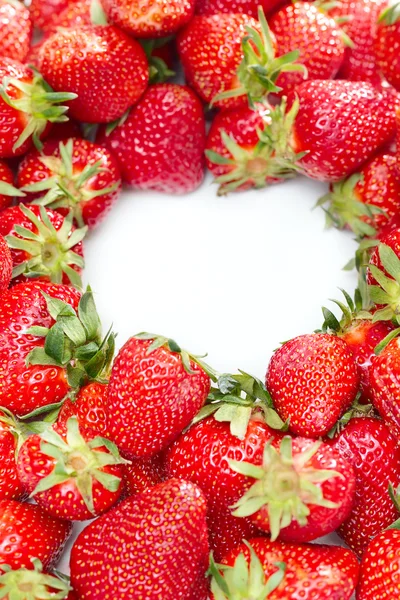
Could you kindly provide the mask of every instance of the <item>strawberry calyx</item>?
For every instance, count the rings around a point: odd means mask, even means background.
[[[33,569],[22,568],[14,571],[9,565],[3,563],[0,567],[0,598],[9,598],[13,600],[32,600],[40,598],[42,600],[63,600],[67,598],[68,594],[72,589],[69,584],[68,577],[52,575],[43,572],[43,567],[41,561],[36,558],[31,559]]]
[[[372,316],[372,322],[392,320],[394,324],[400,325],[400,260],[392,249],[385,244],[381,243],[378,246],[379,258],[384,269],[388,275],[374,265],[369,264],[369,270],[378,285],[368,285],[370,298],[376,304],[384,306],[377,310]],[[391,331],[392,339],[394,337]]]
[[[0,406],[0,431],[3,426],[13,435],[15,442],[15,451],[17,455],[20,448],[29,435],[29,431],[22,422],[19,422],[11,411],[5,407]]]
[[[342,313],[340,321],[332,311],[325,307],[322,308],[324,320],[320,331],[331,334],[341,336],[348,332],[359,321],[373,319],[369,311],[371,307],[368,297],[363,289],[359,287],[354,291],[354,299],[343,289],[339,288],[345,298],[345,302],[334,299],[329,300],[338,306]]]
[[[322,442],[317,442],[308,449],[293,457],[291,436],[285,436],[281,442],[279,451],[268,442],[265,447],[262,466],[257,466],[252,463],[229,460],[230,468],[237,473],[254,478],[256,482],[233,507],[233,515],[239,517],[247,517],[257,512],[263,507],[267,508],[272,541],[277,539],[281,530],[290,525],[294,519],[301,526],[306,526],[310,512],[309,505],[315,505],[333,509],[337,508],[338,504],[324,498],[322,489],[317,484],[342,475],[336,471],[318,469],[307,465],[320,448]]]
[[[400,21],[400,2],[390,5],[384,10],[382,12],[379,17],[378,22],[387,25],[392,25]]]
[[[366,417],[374,417],[376,413],[372,404],[361,404],[358,397],[356,399],[348,411],[345,412],[342,416],[336,423],[332,429],[328,432],[327,437],[332,440],[337,434],[341,433],[353,418]]]
[[[163,83],[176,75],[175,71],[171,70],[163,59],[153,54],[154,50],[163,47],[174,38],[171,36],[157,39],[145,39],[139,40],[139,42],[145,52],[149,65],[150,84],[156,84]]]
[[[41,150],[43,146],[40,138],[46,128],[48,123],[65,122],[69,120],[66,114],[68,107],[60,104],[74,99],[78,96],[74,93],[54,92],[53,90],[38,73],[35,73],[31,84],[14,78],[5,77],[0,85],[0,96],[7,105],[17,110],[27,114],[27,125],[16,142],[13,147],[13,151],[17,150],[27,139],[31,137],[37,149]],[[17,89],[20,93],[18,98],[12,98],[7,91],[10,86]]]
[[[46,491],[69,480],[74,480],[77,487],[88,510],[94,515],[96,514],[93,499],[93,480],[98,481],[107,491],[116,492],[121,484],[121,478],[113,474],[104,472],[104,467],[114,465],[131,464],[120,456],[118,449],[114,443],[99,436],[87,442],[81,435],[76,417],[71,417],[66,424],[67,429],[65,439],[58,434],[53,428],[49,427],[39,434],[41,441],[40,449],[42,453],[55,459],[56,463],[53,472],[41,480],[31,494],[33,498],[39,493]],[[108,453],[100,449],[105,447]]]
[[[97,190],[92,188],[87,183],[95,176],[105,171],[100,160],[93,164],[87,164],[83,170],[74,170],[73,159],[73,148],[74,142],[72,138],[65,143],[59,142],[60,157],[43,155],[39,157],[40,162],[52,172],[52,176],[35,183],[25,186],[21,191],[30,193],[47,192],[42,196],[31,203],[55,209],[62,208],[68,208],[72,210],[74,219],[81,228],[85,225],[82,215],[82,205],[93,199],[113,192],[119,188],[120,182],[116,182],[110,187]]]
[[[239,87],[220,93],[213,99],[212,103],[247,94],[250,106],[262,101],[270,93],[279,93],[282,89],[275,83],[282,72],[300,72],[307,76],[307,68],[296,62],[300,55],[298,49],[276,58],[272,37],[263,9],[259,7],[258,16],[261,28],[261,35],[255,28],[246,27],[247,35],[243,38],[242,45],[244,57],[237,71],[237,77],[240,83]]]
[[[73,229],[73,216],[72,211],[66,216],[60,229],[56,230],[51,222],[45,209],[40,207],[40,219],[26,206],[20,204],[19,208],[24,215],[38,228],[36,233],[18,225],[14,227],[15,232],[19,237],[10,234],[5,238],[10,248],[21,250],[27,253],[29,258],[13,268],[12,278],[22,275],[29,278],[47,277],[54,283],[62,283],[64,273],[68,278],[71,284],[77,288],[82,288],[82,281],[80,275],[71,265],[84,268],[84,259],[72,250],[74,246],[83,240],[88,230],[87,226],[80,229]]]
[[[27,195],[19,189],[8,183],[4,181],[0,181],[0,195],[8,196],[13,197],[24,197]]]
[[[211,591],[215,600],[265,600],[274,591],[280,586],[285,577],[286,563],[278,562],[273,565],[278,569],[267,580],[262,563],[249,542],[244,541],[250,552],[250,563],[242,552],[236,557],[234,565],[230,566],[222,564],[216,564],[211,554],[210,560],[210,566],[208,574],[212,576],[211,583]]]

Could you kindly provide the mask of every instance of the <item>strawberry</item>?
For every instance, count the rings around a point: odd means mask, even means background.
[[[398,441],[400,437],[400,338],[395,338],[387,344],[380,354],[375,358],[370,368],[370,385],[372,392],[372,400],[375,407],[377,409],[394,436]]]
[[[350,349],[344,341],[332,335],[326,334],[301,335],[286,343],[274,353],[269,365],[266,376],[266,386],[272,397],[276,409],[282,420],[289,420],[289,428],[293,433],[307,437],[318,437],[326,434],[355,399],[358,390],[359,376],[356,363]]]
[[[374,315],[374,321],[378,321],[382,320],[387,321],[393,320],[393,322],[399,324],[398,319],[398,313],[400,305],[400,229],[395,229],[381,237],[379,245],[375,247],[370,258],[367,273],[367,281],[369,285],[369,295],[378,308]],[[394,333],[399,333],[396,329]]]
[[[204,174],[205,120],[201,103],[192,91],[186,87],[168,83],[150,86],[142,99],[130,113],[126,121],[109,133],[103,128],[97,141],[107,147],[117,158],[124,181],[139,189],[150,189],[171,194],[184,194],[195,190],[202,182]]]
[[[254,0],[197,0],[196,5],[196,14],[211,15],[222,13],[242,13],[257,18],[258,7],[261,6],[266,14],[270,13],[278,6],[285,2],[282,0],[264,0],[260,1]]]
[[[58,105],[74,98],[75,94],[59,92],[55,93],[45,81],[37,74],[27,67],[16,61],[6,58],[0,58],[0,123],[7,124],[0,127],[1,134],[0,143],[0,158],[6,158],[23,155],[32,147],[33,143],[40,149],[41,145],[40,138],[48,134],[52,123],[67,121],[66,115],[67,107]]]
[[[77,230],[72,227],[72,214],[65,218],[53,211],[36,206],[26,207],[22,205],[7,208],[0,213],[0,234],[4,236],[11,250],[14,284],[36,277],[55,283],[73,284],[77,288],[82,287],[81,275],[84,265],[82,240],[88,228]]]
[[[8,289],[12,276],[12,266],[13,266],[11,253],[7,243],[5,239],[0,235],[0,295]]]
[[[398,2],[384,11],[379,18],[378,30],[374,48],[378,64],[386,80],[396,89],[400,91],[400,64],[399,55],[397,49],[398,42],[400,35],[400,3]]]
[[[0,470],[1,474],[0,481],[0,500],[11,498],[18,499],[24,495],[24,491],[18,477],[16,465],[16,454],[20,432],[15,420],[10,412],[5,409],[0,409]]]
[[[350,600],[357,584],[359,572],[358,560],[351,551],[337,546],[296,544],[284,544],[278,541],[273,542],[265,538],[253,538],[237,547],[224,558],[220,566],[212,562],[211,571],[214,576],[211,583],[212,600],[232,600],[236,598],[260,598],[271,600],[287,600],[291,599],[314,600]]]
[[[208,554],[207,531],[205,519],[206,503],[200,489],[188,482],[173,479],[127,499],[91,524],[80,534],[73,546],[71,554],[71,581],[81,600],[102,600],[107,597],[125,600],[136,597],[169,600],[184,599],[204,572]],[[116,560],[123,548],[123,560]],[[109,557],[113,557],[111,567]]]
[[[32,561],[33,568],[28,569],[24,568],[13,570],[7,565],[0,565],[0,592],[6,600],[41,600],[45,598],[52,598],[55,600],[75,600],[76,598],[65,578],[62,578],[59,574],[52,575],[43,571],[42,563],[35,557]]]
[[[74,138],[60,142],[56,141],[48,141],[44,145],[41,153],[34,151],[27,155],[20,165],[17,179],[19,188],[23,188],[25,195],[24,202],[30,201],[47,207],[56,209],[65,215],[72,209],[75,220],[81,228],[87,224],[91,229],[102,221],[118,198],[121,188],[120,173],[116,159],[105,149],[86,140]]]
[[[0,18],[2,26],[1,29],[2,36],[0,42],[0,56],[4,56],[14,60],[23,62],[28,53],[32,37],[33,27],[29,11],[22,3],[15,0],[1,0],[0,5]]]
[[[398,586],[398,573],[400,566],[400,534],[399,525],[397,522],[394,527],[382,532],[372,540],[363,556],[360,569],[360,578],[356,596],[357,600],[388,600],[396,597]]]
[[[57,427],[58,431],[66,431],[67,420],[75,415],[81,429],[90,429],[105,437],[108,437],[106,422],[106,407],[108,392],[108,385],[96,381],[88,384],[81,388],[73,400],[67,399],[62,406],[57,419]]]
[[[164,469],[162,457],[157,455],[147,459],[138,459],[125,466],[124,471],[124,481],[128,495],[134,495],[142,492],[149,488],[161,483],[164,479]]]
[[[92,0],[74,0],[73,2],[68,4],[59,14],[54,15],[52,23],[48,29],[48,33],[52,33],[59,28],[72,28],[84,26],[89,26],[93,24],[91,16],[91,8]]]
[[[80,427],[76,418],[72,416],[67,423],[65,432],[57,430],[57,426],[45,428],[42,433],[30,436],[23,444],[18,453],[17,465],[19,478],[26,489],[39,505],[55,518],[83,521],[103,513],[116,503],[123,491],[123,471],[121,466],[125,461],[120,457],[117,447],[111,442],[98,436],[96,432]]]
[[[38,63],[40,71],[57,92],[64,88],[68,91],[77,94],[77,98],[69,103],[70,114],[79,121],[93,123],[110,122],[120,118],[129,108],[137,102],[146,89],[149,77],[147,60],[144,52],[139,43],[132,39],[115,27],[98,25],[77,27],[73,29],[60,29],[45,40],[39,51]],[[101,70],[97,67],[101,61]]]
[[[335,21],[312,3],[306,2],[301,2],[287,5],[275,12],[269,20],[269,24],[276,40],[278,54],[282,55],[296,49],[300,51],[299,61],[306,67],[308,79],[333,79],[339,70],[344,58],[345,46],[342,37],[342,33]],[[281,93],[286,94],[294,89],[296,85],[301,83],[304,78],[304,74],[285,72],[278,77],[277,83],[282,89]]]
[[[77,0],[31,0],[30,5],[30,11],[35,26],[43,31],[47,31],[51,29],[53,25],[53,20],[65,9],[69,6],[73,5]]]
[[[57,562],[72,531],[72,524],[67,521],[61,521],[52,517],[39,506],[25,503],[21,503],[14,500],[1,500],[0,505],[0,564],[7,564],[13,569],[32,568],[32,558],[38,558],[46,569],[51,569]]]
[[[163,37],[174,34],[191,20],[194,12],[195,4],[195,0],[170,0],[167,3],[162,0],[100,0],[109,21],[119,27],[130,35],[136,38],[146,38]]]
[[[331,182],[338,181],[352,174],[384,144],[391,140],[395,126],[394,97],[383,89],[377,90],[369,83],[336,80],[338,81],[307,81],[296,87],[295,93],[301,105],[293,128],[293,150],[298,153],[302,152],[306,153],[299,163],[306,175],[312,178]]]
[[[14,177],[13,173],[10,168],[5,162],[0,160],[0,211],[1,211],[11,205],[14,197],[19,196],[23,196],[22,192],[14,187]]]
[[[151,334],[140,334],[129,339],[119,352],[114,362],[109,383],[108,406],[108,427],[110,435],[121,451],[135,458],[150,457],[167,447],[189,424],[205,403],[210,389],[210,378],[196,358],[190,355],[172,340]]]
[[[60,142],[63,141],[67,142],[69,138],[82,138],[82,133],[81,128],[79,123],[71,119],[70,118],[67,122],[54,124],[49,134],[46,139],[46,142],[52,140]],[[42,153],[45,151],[42,147]]]
[[[373,236],[396,214],[400,212],[400,180],[398,174],[398,167],[395,153],[382,150],[366,163],[362,167],[359,172],[340,182],[333,184],[329,193],[319,200],[319,205],[324,205],[328,213],[329,222],[340,228],[350,228],[358,237]]]

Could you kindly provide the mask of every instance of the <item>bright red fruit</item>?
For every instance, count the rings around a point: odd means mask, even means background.
[[[171,194],[182,194],[191,192],[201,184],[204,174],[205,124],[203,108],[197,96],[187,87],[168,83],[151,86],[137,106],[133,108],[126,121],[107,135],[107,131],[103,129],[97,141],[106,146],[117,158],[124,180],[138,189],[150,189]]]
[[[147,87],[149,76],[147,58],[140,44],[113,26],[85,26],[71,29],[60,29],[45,40],[39,51],[39,70],[56,91],[64,89],[79,96],[69,103],[70,114],[79,121],[93,123],[111,122],[121,117],[133,105],[138,101]]]
[[[11,414],[2,409],[0,412],[0,500],[9,498],[16,499],[24,495],[24,490],[18,477],[16,465],[16,455],[19,433],[16,423]]]
[[[188,597],[201,575],[205,573],[208,556],[206,517],[206,502],[199,488],[188,482],[173,479],[126,500],[88,526],[78,537],[71,551],[71,581],[81,600],[105,600],[111,598],[126,600],[136,597],[170,600]],[[122,550],[123,554],[121,562],[115,560]],[[153,562],[154,568],[149,568],[149,561]]]
[[[68,419],[74,416],[77,418],[80,428],[86,429],[90,429],[105,437],[109,436],[108,435],[106,424],[106,411],[108,391],[108,384],[97,382],[91,382],[80,389],[78,393],[74,399],[68,399],[64,402],[57,419],[57,427],[58,431],[65,431]]]
[[[128,340],[118,354],[114,362],[109,383],[108,406],[108,428],[110,435],[121,451],[134,458],[150,457],[167,447],[189,424],[205,403],[210,389],[210,379],[206,372],[183,350],[172,340],[149,334],[141,334]]]
[[[196,11],[198,14],[211,15],[222,13],[242,13],[257,18],[258,7],[261,6],[266,14],[270,13],[278,6],[284,3],[284,0],[233,0],[197,0],[196,5]]]
[[[72,28],[92,25],[92,21],[90,11],[92,0],[75,0],[69,3],[60,13],[54,16],[52,25],[49,29],[49,34],[60,28]]]
[[[134,460],[129,464],[124,467],[124,481],[128,495],[134,495],[142,492],[151,487],[153,487],[163,481],[165,477],[163,461],[163,457],[157,455],[147,459],[138,459]]]
[[[4,238],[0,235],[0,295],[8,289],[12,276],[12,259],[10,250],[7,243]]]
[[[20,165],[17,179],[19,187],[24,189],[25,195],[24,202],[34,202],[50,208],[54,208],[65,215],[72,209],[75,220],[80,227],[87,225],[92,228],[99,224],[109,212],[119,196],[121,188],[121,177],[117,161],[108,150],[84,139],[72,138],[60,142],[51,140],[45,143],[41,153],[34,151],[27,155]]]
[[[372,400],[374,405],[388,426],[397,441],[400,441],[400,339],[396,338],[390,342],[374,360],[370,368],[370,385],[372,392]]]
[[[357,600],[391,600],[397,597],[399,583],[398,579],[398,575],[400,567],[400,531],[397,529],[390,529],[379,534],[372,540],[363,556],[360,572],[360,578],[356,596]]]
[[[6,208],[12,204],[13,198],[20,192],[14,186],[14,177],[13,173],[9,167],[5,162],[0,160],[0,211]]]
[[[369,264],[366,275],[369,286],[369,294],[378,309],[377,313],[374,317],[375,320],[382,320],[389,321],[393,319],[395,324],[400,304],[400,285],[399,281],[400,271],[400,229],[395,229],[384,235],[380,236],[380,244],[376,246],[371,255],[369,260]]]
[[[359,378],[356,362],[350,349],[344,341],[337,337],[327,334],[311,334],[297,337],[286,343],[274,353],[269,365],[266,377],[266,385],[273,399],[275,408],[283,421],[290,420],[289,427],[293,433],[307,437],[318,437],[327,434],[355,398],[358,390]]]
[[[0,505],[0,564],[7,564],[13,569],[32,568],[32,558],[38,558],[46,569],[51,569],[57,562],[72,531],[72,524],[67,521],[61,521],[52,517],[40,507],[36,505],[18,502],[14,500],[1,500]]]
[[[400,36],[400,3],[396,3],[383,12],[379,20],[379,24],[377,34],[375,41],[375,52],[378,64],[384,76],[389,83],[398,90],[400,90],[400,61],[398,47]]]
[[[30,5],[30,10],[35,26],[44,31],[49,31],[53,26],[53,22],[62,11],[69,6],[73,5],[78,0],[31,0]]]
[[[32,37],[32,33],[33,27],[29,11],[22,3],[16,0],[0,0],[0,7],[1,34],[0,45],[0,55],[23,62],[28,53]]]
[[[166,2],[163,0],[100,0],[110,22],[119,27],[130,35],[136,38],[146,38],[165,37],[175,33],[190,21],[193,15],[195,6],[195,0],[170,0]]]

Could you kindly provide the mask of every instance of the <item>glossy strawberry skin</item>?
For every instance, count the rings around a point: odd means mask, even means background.
[[[371,541],[363,557],[360,570],[360,578],[356,596],[357,600],[389,600],[396,597],[398,585],[398,572],[400,568],[400,531],[394,528],[393,530],[383,531]]]
[[[113,26],[85,26],[72,29],[62,29],[51,35],[42,45],[39,52],[39,70],[55,91],[65,91],[78,94],[78,98],[69,102],[71,116],[82,122],[97,123],[111,122],[119,118],[133,105],[137,102],[147,87],[149,74],[147,61],[144,51],[138,43]],[[100,60],[102,68],[97,68]]]
[[[398,49],[398,41],[400,37],[400,20],[392,24],[388,24],[384,22],[379,23],[374,48],[378,64],[386,80],[395,88],[400,91],[400,63]]]
[[[276,410],[284,421],[290,419],[289,427],[291,432],[306,437],[317,437],[325,435],[332,428],[343,413],[352,403],[358,391],[359,377],[356,363],[350,349],[344,341],[328,334],[311,334],[297,337],[286,343],[274,353],[269,365],[266,377],[266,385],[272,396]]]
[[[25,415],[39,407],[58,402],[62,400],[69,390],[64,369],[52,366],[25,365],[26,358],[30,351],[37,347],[43,347],[44,339],[24,333],[31,325],[49,327],[54,323],[49,314],[42,292],[71,304],[76,310],[80,297],[80,292],[69,286],[50,284],[38,281],[31,283],[22,283],[15,286],[3,294],[0,310],[0,404],[18,415]]]
[[[336,80],[332,81],[315,80],[305,82],[295,88],[295,92],[299,98],[300,108],[294,126],[293,134],[294,138],[293,144],[295,152],[308,152],[299,162],[306,175],[312,178],[324,181],[338,181],[352,174],[384,144],[392,139],[395,128],[394,97],[383,89],[377,90],[369,83]]]
[[[50,569],[55,566],[72,531],[72,524],[67,521],[61,521],[52,517],[40,507],[36,505],[18,502],[14,500],[1,500],[0,505],[0,564],[9,564],[13,569],[32,568],[31,558],[37,558],[42,562],[45,569]]]
[[[8,288],[11,280],[12,274],[12,268],[13,266],[11,253],[7,243],[4,238],[0,235],[0,295],[4,293]]]
[[[132,496],[141,492],[162,482],[165,477],[163,459],[163,455],[157,455],[147,459],[140,459],[134,460],[129,464],[124,466],[124,477],[125,487],[128,495]]]
[[[284,580],[278,588],[268,596],[268,600],[285,600],[299,598],[306,600],[350,600],[357,584],[359,572],[358,562],[354,554],[349,550],[340,547],[323,545],[293,544],[283,543],[278,541],[272,542],[266,538],[253,538],[248,540],[262,564],[267,578],[277,571],[275,564],[279,562],[285,563],[286,567]],[[250,553],[248,548],[244,543],[223,558],[222,564],[233,566],[238,555],[243,553],[249,564],[250,560]]]
[[[200,489],[190,483],[173,479],[126,500],[88,526],[78,537],[71,551],[71,582],[81,600],[104,600],[108,597],[123,600],[138,597],[156,600],[177,600],[177,581],[179,581],[179,597],[184,599],[201,575],[205,573],[208,556],[207,532],[205,519],[206,503]],[[121,556],[125,560],[113,563],[111,578],[109,555]],[[150,559],[157,567],[157,571],[148,568]]]
[[[49,31],[53,26],[53,22],[61,12],[69,6],[75,4],[77,0],[32,0],[30,4],[30,10],[33,21],[36,27],[45,31]]]
[[[382,417],[396,439],[400,441],[400,339],[396,338],[390,342],[378,356],[374,360],[370,368],[370,384],[372,392],[372,400],[375,407]]]
[[[356,478],[356,493],[354,505],[349,517],[338,530],[339,534],[350,548],[359,556],[363,554],[371,539],[396,520],[398,513],[388,493],[389,482],[396,488],[400,483],[400,449],[397,445],[397,441],[391,434],[387,426],[381,421],[375,418],[362,417],[352,419],[342,432],[337,434],[331,443],[341,456],[353,466]]]
[[[202,104],[194,93],[187,87],[167,83],[151,86],[123,124],[116,128],[108,137],[104,129],[100,132],[97,142],[107,147],[117,158],[124,181],[138,189],[152,190],[172,194],[185,194],[193,191],[202,183],[204,175],[205,121]]]
[[[90,14],[90,10],[91,0],[75,0],[69,3],[60,13],[54,15],[52,24],[48,29],[49,34],[53,32],[58,28],[72,28],[92,25],[92,22]]]
[[[0,160],[0,182],[4,182],[11,185],[14,185],[14,177],[13,173],[8,165],[4,161]],[[0,211],[6,208],[12,204],[13,197],[8,195],[0,194]]]
[[[162,347],[146,354],[151,342],[147,340],[140,340],[133,337],[122,348],[115,359],[109,383],[108,408],[108,427],[111,437],[121,451],[133,458],[150,457],[167,447],[188,425],[204,404],[210,389],[210,378],[198,365],[191,361],[192,374],[185,371],[180,355]]]
[[[24,490],[19,480],[16,467],[16,457],[17,439],[12,427],[6,415],[0,409],[0,496],[0,500],[9,499],[18,499],[24,495]]]
[[[103,437],[108,437],[108,433],[106,423],[106,411],[108,391],[108,385],[97,382],[91,382],[80,389],[74,401],[68,399],[64,402],[57,419],[57,428],[66,432],[66,426],[68,419],[74,416],[77,418],[80,428],[89,429],[96,432]]]
[[[217,94],[235,89],[240,85],[236,75],[237,68],[243,59],[242,40],[246,33],[246,25],[260,31],[258,21],[246,15],[238,14],[220,14],[208,16],[196,15],[188,26],[178,35],[177,46],[187,82],[205,102],[211,103]],[[248,105],[246,96],[239,97],[215,102],[214,106],[218,108],[233,108]]]
[[[280,5],[284,3],[282,0],[263,0],[259,1],[255,0],[197,0],[196,5],[196,13],[202,15],[213,15],[221,13],[241,13],[253,17],[257,19],[258,15],[258,7],[261,5],[266,15],[270,13]]]
[[[23,62],[28,53],[31,41],[33,28],[29,11],[22,3],[5,0],[1,0],[0,5],[1,36],[0,43],[0,55]]]
[[[136,38],[151,38],[166,37],[175,33],[189,22],[193,16],[195,5],[195,0],[170,0],[167,3],[162,0],[100,0],[105,11],[109,21],[119,27],[130,35]]]
[[[300,54],[298,61],[307,68],[307,79],[333,79],[339,70],[344,58],[345,49],[340,30],[333,19],[310,3],[306,2],[286,5],[271,16],[269,23],[270,27],[275,36],[277,45],[277,56],[283,55],[294,50],[299,50]],[[285,95],[304,80],[304,73],[282,73],[277,80],[277,85],[282,88],[281,94]]]

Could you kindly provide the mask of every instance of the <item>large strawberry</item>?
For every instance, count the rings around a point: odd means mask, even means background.
[[[136,38],[145,38],[164,37],[175,33],[190,21],[193,15],[195,6],[195,0],[169,0],[167,3],[162,0],[101,0],[102,5],[110,22],[111,22],[129,34]]]
[[[391,341],[375,359],[370,368],[370,385],[372,392],[372,400],[375,407],[383,418],[396,439],[400,441],[400,338],[396,338]]]
[[[61,92],[55,93],[43,79],[29,68],[16,61],[6,58],[0,58],[0,124],[0,157],[4,158],[23,155],[32,147],[33,143],[40,148],[41,144],[40,139],[50,132],[51,123],[68,120],[65,114],[68,108],[59,104],[76,98],[75,94]]]
[[[0,501],[7,498],[16,499],[24,495],[24,490],[17,474],[16,461],[16,454],[19,442],[20,431],[16,422],[11,413],[4,408],[0,410]]]
[[[24,568],[13,570],[7,565],[0,565],[0,593],[5,600],[40,600],[44,599],[65,600],[76,600],[76,597],[67,582],[67,579],[57,574],[54,575],[44,572],[41,562],[37,559],[33,557],[32,562],[33,568]]]
[[[126,120],[109,133],[104,128],[98,138],[98,142],[106,146],[117,158],[124,180],[138,189],[150,189],[171,194],[182,194],[191,192],[201,184],[204,174],[205,122],[203,108],[197,96],[187,87],[168,83],[151,86],[137,106],[133,108]]]
[[[252,538],[237,547],[225,557],[220,565],[212,564],[211,570],[214,576],[211,583],[212,600],[233,600],[237,598],[258,598],[268,600],[293,600],[298,599],[306,600],[350,600],[357,584],[359,572],[358,562],[354,554],[349,550],[335,546],[296,544],[284,544],[278,541],[273,542],[264,538]]]
[[[393,600],[397,597],[398,585],[398,575],[400,567],[400,525],[396,524],[393,529],[389,529],[380,533],[372,540],[363,556],[360,571],[360,578],[356,596],[357,600]]]
[[[25,195],[23,202],[31,202],[59,210],[64,216],[71,209],[78,226],[88,225],[91,229],[101,222],[118,198],[121,188],[121,177],[116,159],[108,150],[86,140],[78,138],[71,138],[60,142],[53,140],[45,143],[41,152],[34,151],[27,155],[19,166],[17,181],[19,188],[23,188]]]
[[[163,600],[175,600],[179,597],[184,600],[205,570],[208,552],[206,520],[206,502],[199,488],[189,482],[173,479],[126,500],[88,526],[78,537],[71,551],[71,581],[81,600],[105,600],[107,596],[121,600],[136,598],[159,598]],[[150,561],[154,565],[149,568]]]
[[[266,377],[266,385],[273,399],[276,410],[284,421],[289,420],[289,428],[293,433],[307,437],[318,437],[326,434],[355,399],[358,390],[359,376],[355,360],[350,349],[343,340],[328,334],[311,334],[297,337],[286,343],[274,353],[269,365]]]
[[[94,381],[82,387],[73,399],[67,399],[62,406],[57,418],[57,426],[58,430],[66,430],[66,426],[68,419],[74,416],[77,418],[80,428],[90,429],[105,437],[108,436],[106,421],[106,411],[108,391],[108,384],[100,382]]]
[[[205,403],[210,389],[210,378],[196,358],[192,357],[172,340],[150,334],[140,334],[129,339],[118,354],[114,362],[110,378],[108,400],[108,426],[111,437],[122,451],[135,458],[151,456],[168,446],[189,424]]]
[[[147,87],[149,76],[147,58],[140,44],[115,27],[98,25],[100,26],[84,26],[71,29],[60,29],[45,40],[39,51],[39,70],[56,91],[64,89],[79,96],[69,103],[70,114],[79,121],[94,123],[101,122],[110,122],[121,117],[133,105],[138,101]],[[101,63],[101,70],[97,67]]]
[[[32,568],[32,558],[38,558],[46,569],[50,569],[56,564],[71,533],[72,523],[55,519],[39,506],[31,504],[18,502],[14,500],[1,500],[0,505],[0,564],[7,564],[13,569]]]
[[[398,50],[398,41],[400,37],[400,3],[398,2],[384,11],[380,17],[376,40],[375,41],[375,52],[378,64],[384,76],[388,82],[398,90],[400,90],[400,62]]]
[[[23,62],[28,54],[32,36],[33,27],[29,11],[22,3],[15,0],[1,0],[0,5],[1,36],[0,43],[0,55]]]
[[[1,235],[0,238],[0,295],[8,289],[12,276],[12,268],[13,264],[10,250],[6,241]]]

